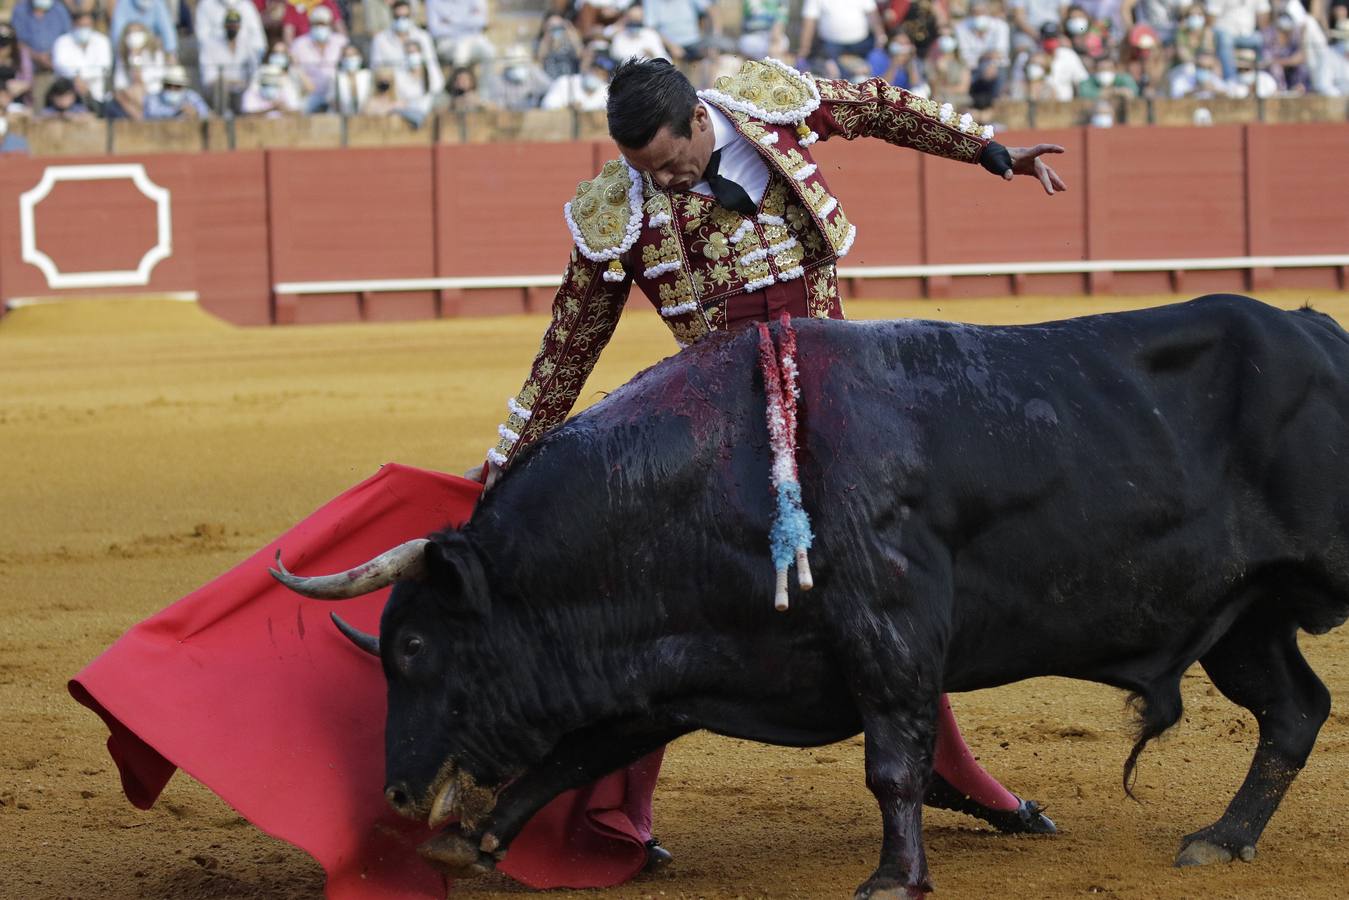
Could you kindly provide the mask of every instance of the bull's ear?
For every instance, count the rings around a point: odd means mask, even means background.
[[[452,613],[474,613],[485,615],[490,611],[490,598],[483,566],[476,550],[471,543],[456,532],[435,535],[425,547],[427,571],[430,581],[437,589],[437,594],[446,600]]]

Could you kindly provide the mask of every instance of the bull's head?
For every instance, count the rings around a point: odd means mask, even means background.
[[[486,633],[491,621],[491,604],[482,562],[470,542],[457,532],[446,532],[427,539],[411,540],[345,573],[307,578],[293,575],[281,564],[279,551],[273,576],[292,590],[315,599],[336,600],[358,596],[394,584],[394,589],[382,615],[379,637],[360,632],[333,613],[333,621],[358,648],[380,657],[388,686],[388,716],[386,724],[386,799],[398,813],[427,821],[433,829],[456,815],[471,833],[494,806],[496,791],[525,764],[518,749],[502,738],[510,730],[502,724],[502,678],[511,667]]]

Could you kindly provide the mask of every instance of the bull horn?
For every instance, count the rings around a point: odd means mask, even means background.
[[[424,547],[429,541],[423,538],[408,541],[358,566],[341,573],[322,576],[304,577],[291,574],[281,562],[281,550],[276,553],[276,567],[268,570],[275,579],[294,592],[313,599],[332,600],[352,598],[373,592],[404,578],[417,578],[424,570]]]
[[[346,622],[334,612],[329,616],[338,629],[356,646],[363,651],[378,658],[380,654],[380,642],[378,637],[364,632]]]

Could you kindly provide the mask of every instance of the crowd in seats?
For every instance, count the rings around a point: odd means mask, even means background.
[[[1091,124],[1109,125],[1120,98],[1256,98],[1308,94],[1349,96],[1349,0],[735,0],[537,0],[532,18],[512,7],[516,32],[505,40],[492,25],[498,8],[487,0],[68,0],[14,0],[9,22],[0,22],[0,79],[6,124],[14,116],[61,119],[199,119],[214,115],[267,117],[321,113],[398,117],[417,129],[437,110],[605,109],[608,76],[618,61],[634,56],[668,58],[702,87],[737,69],[743,59],[773,56],[820,75],[857,81],[877,76],[899,86],[972,110],[987,110],[996,100],[1093,101]]]

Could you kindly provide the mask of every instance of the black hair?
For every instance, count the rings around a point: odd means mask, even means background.
[[[645,147],[663,126],[668,126],[675,137],[688,138],[692,136],[691,120],[698,101],[696,92],[689,80],[666,59],[649,60],[630,58],[618,66],[611,78],[608,91],[607,116],[610,135],[619,146],[636,150]]]

